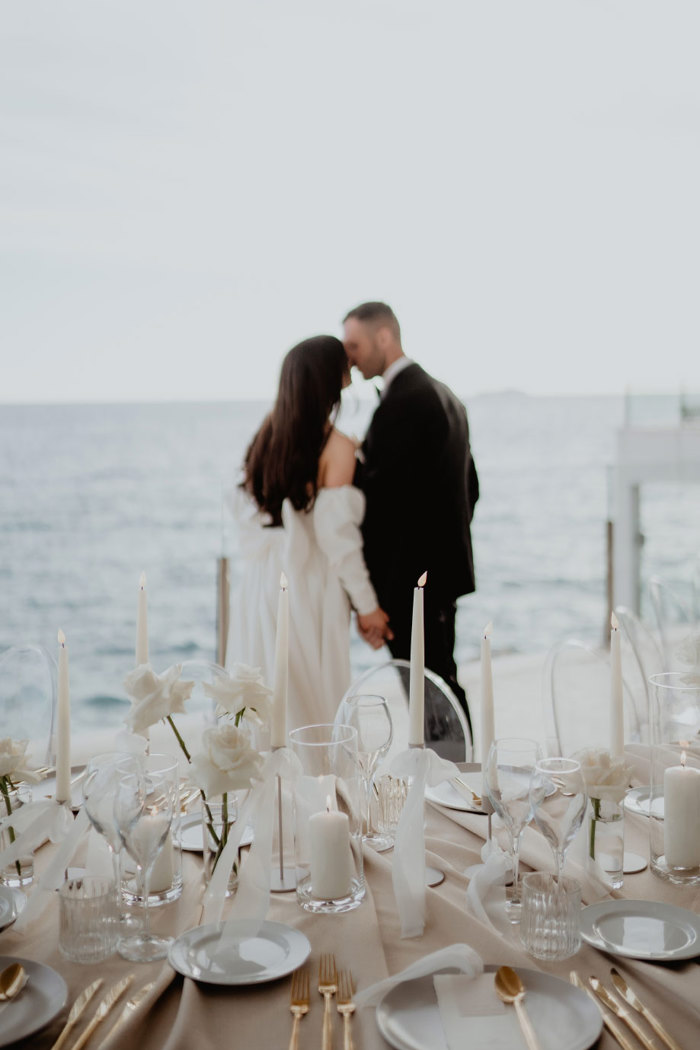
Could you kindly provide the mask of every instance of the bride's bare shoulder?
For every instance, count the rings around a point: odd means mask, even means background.
[[[353,440],[333,427],[321,455],[319,466],[319,473],[318,486],[327,488],[336,487],[353,483],[356,462],[355,457],[356,446]]]

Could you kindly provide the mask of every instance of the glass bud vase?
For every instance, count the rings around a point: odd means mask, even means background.
[[[33,855],[29,853],[6,865],[0,873],[0,883],[10,887],[25,887],[32,883],[34,874],[34,866]],[[31,790],[23,784],[14,788],[10,788],[4,778],[0,790],[0,818],[4,818],[16,811],[23,805],[32,800]],[[0,833],[0,851],[8,848],[15,840],[15,829],[10,822]]]
[[[650,867],[656,875],[673,883],[683,885],[700,884],[700,672],[694,671],[683,673],[665,673],[651,676],[651,755],[649,828],[650,842]]]
[[[207,799],[202,799],[202,832],[204,884],[208,886],[220,860],[238,815],[237,795],[233,792]],[[238,878],[238,853],[229,874],[226,892],[226,898],[233,896],[237,888]]]
[[[623,883],[624,845],[624,799],[594,798],[589,798],[586,822],[587,863],[591,873],[612,889],[619,889]]]

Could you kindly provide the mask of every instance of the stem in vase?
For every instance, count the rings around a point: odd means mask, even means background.
[[[593,810],[593,815],[590,821],[589,836],[589,854],[590,858],[595,859],[595,848],[596,824],[600,817],[600,807],[601,803],[599,798],[590,798]]]
[[[8,816],[13,812],[11,803],[10,792],[8,789],[8,782],[10,789],[14,790],[14,786],[7,776],[2,776],[0,779],[0,790],[5,801],[6,812]],[[8,836],[11,844],[15,844],[16,838],[14,827],[8,825]],[[21,881],[22,874],[21,863],[18,857],[15,861],[15,868]]]

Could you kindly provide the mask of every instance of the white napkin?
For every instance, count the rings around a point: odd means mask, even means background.
[[[466,874],[470,879],[466,893],[466,902],[467,910],[483,923],[495,927],[489,913],[486,906],[494,904],[497,898],[499,904],[503,903],[505,895],[502,891],[496,894],[496,888],[505,886],[512,874],[512,864],[510,856],[501,850],[492,841],[490,849],[487,842],[481,852],[486,862],[467,869]]]
[[[458,974],[443,974],[434,976],[434,985],[441,1018],[449,1050],[463,1050],[467,1046],[477,1047],[481,1050],[518,1050],[526,1047],[514,1009],[506,1007],[498,998],[494,989],[494,974],[483,974],[470,978]]]
[[[80,841],[91,825],[83,807],[73,821],[71,816],[71,827],[61,842],[53,858],[36,885],[25,908],[16,921],[14,927],[15,931],[20,931],[41,915],[52,898],[52,894],[64,881],[65,873]],[[60,805],[61,810],[66,808]]]
[[[23,805],[0,820],[0,830],[11,825],[15,832],[15,841],[0,852],[0,870],[12,863],[23,855],[31,854],[47,840],[57,843],[63,841],[73,826],[73,818],[68,806],[58,803],[53,799],[37,799]]]
[[[392,880],[401,922],[401,938],[421,936],[425,925],[425,870],[424,797],[426,784],[434,786],[459,774],[456,764],[440,758],[432,749],[412,748],[397,755],[392,762],[389,771],[394,776],[412,778],[407,797],[397,828],[392,869]]]
[[[467,944],[457,943],[436,951],[418,960],[396,975],[379,981],[356,994],[355,1001],[357,1007],[377,1004],[394,987],[404,982],[433,974],[441,970],[452,968],[459,970],[468,977],[472,978],[483,972],[483,963],[480,956]]]

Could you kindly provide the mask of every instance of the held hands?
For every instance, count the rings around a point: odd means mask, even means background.
[[[389,624],[389,616],[380,608],[378,607],[370,613],[363,615],[357,613],[357,621],[358,631],[363,640],[375,650],[381,648],[386,640],[390,640],[394,637]]]

